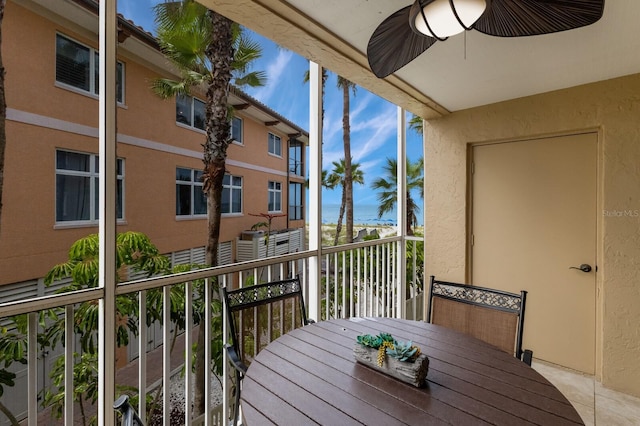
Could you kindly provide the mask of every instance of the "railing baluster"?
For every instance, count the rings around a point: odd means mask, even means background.
[[[185,376],[184,390],[185,408],[185,426],[190,426],[192,417],[192,385],[193,381],[192,376],[192,358],[191,354],[193,326],[193,283],[189,280],[185,285],[185,326],[184,349],[184,358],[185,362],[184,366]]]
[[[383,316],[388,316],[388,297],[389,293],[388,289],[389,285],[388,280],[388,276],[387,259],[388,247],[386,244],[382,244],[380,247],[381,252],[379,260],[381,263],[381,293],[382,307],[381,311]]]
[[[138,356],[139,394],[138,414],[143,423],[146,423],[146,413],[147,373],[146,369],[147,365],[147,333],[148,331],[146,318],[147,310],[146,290],[139,291],[139,302],[138,349]]]
[[[367,249],[367,258],[365,261],[368,265],[368,270],[366,286],[367,296],[367,311],[366,316],[373,316],[373,284],[374,286],[373,277],[373,253],[374,247],[372,246]]]
[[[354,258],[353,254],[353,250],[349,250],[349,317],[352,317],[353,315],[354,302],[353,297],[353,258]]]
[[[170,296],[171,286],[164,286],[163,289],[163,370],[163,426],[170,426],[171,416],[170,396],[171,384],[171,368],[170,357],[171,335],[171,303]]]
[[[418,291],[417,274],[417,259],[418,255],[417,250],[417,241],[412,240],[412,254],[413,252],[412,261],[412,272],[411,279],[412,285],[411,300],[412,306],[413,320],[417,320],[417,299]]]
[[[38,391],[37,386],[37,372],[38,368],[37,359],[38,350],[37,339],[38,314],[36,312],[28,313],[28,352],[27,356],[28,368],[28,403],[28,426],[37,426],[37,395]],[[65,363],[71,362],[73,365],[73,358],[70,360],[65,358]]]
[[[67,305],[65,308],[65,352],[64,391],[64,418],[65,424],[74,424],[74,418],[73,413],[74,401],[73,391],[74,387],[74,346],[75,342],[74,325],[74,309],[73,305]]]
[[[205,373],[205,392],[204,394],[207,401],[205,404],[205,420],[204,422],[205,426],[211,426],[211,405],[209,402],[209,397],[211,394],[211,363],[212,355],[211,350],[212,332],[211,328],[212,322],[212,287],[211,282],[212,278],[207,277],[204,282],[205,304],[204,308],[205,346],[204,350],[205,356],[204,375]]]
[[[329,308],[331,298],[330,289],[330,280],[331,276],[330,274],[331,268],[330,259],[330,255],[326,253],[325,258],[325,296],[324,294],[325,302],[325,319],[328,320],[330,319],[330,306]]]
[[[338,274],[339,282],[337,282],[335,287],[336,299],[338,300],[338,304],[339,308],[336,311],[336,317],[346,318],[346,314],[346,272],[346,251],[342,251],[340,254],[336,253],[336,262],[339,266],[338,258],[342,260],[341,267],[338,268]],[[340,290],[342,290],[342,298],[343,299],[339,300]]]
[[[228,385],[230,380],[232,369],[229,364],[228,352],[223,349],[223,357],[222,400],[222,412],[223,424],[227,424],[229,417],[229,392]],[[222,323],[223,343],[227,343],[229,335],[228,320],[227,312],[221,312],[222,318]],[[242,331],[243,327],[242,322],[242,316],[239,317],[239,330],[235,331],[240,333],[240,338],[242,338]],[[243,278],[244,274],[241,270],[239,274],[240,287],[242,287]],[[229,285],[231,284],[225,281],[224,285]]]
[[[380,281],[381,277],[380,276],[380,268],[378,265],[381,259],[380,250],[381,246],[376,244],[375,248],[376,252],[376,259],[375,266],[376,264],[375,273],[375,292],[376,296],[375,307],[375,315],[380,317]]]

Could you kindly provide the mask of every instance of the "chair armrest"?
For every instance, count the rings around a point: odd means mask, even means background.
[[[225,343],[225,348],[228,354],[230,361],[235,369],[239,371],[242,375],[246,374],[248,368],[241,360],[237,352],[233,346]]]

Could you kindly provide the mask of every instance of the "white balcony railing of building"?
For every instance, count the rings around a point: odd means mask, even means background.
[[[205,341],[213,341],[220,332],[220,306],[214,299],[218,293],[213,287],[216,280],[222,285],[239,286],[276,280],[299,274],[304,285],[307,304],[317,304],[318,321],[337,317],[382,316],[423,319],[423,282],[421,263],[410,253],[421,253],[420,238],[408,237],[393,237],[310,251],[304,251],[214,268],[196,270],[184,273],[127,282],[116,285],[116,296],[133,296],[139,306],[139,312],[146,312],[150,291],[161,291],[163,300],[162,315],[163,319],[162,342],[170,342],[176,337],[172,334],[180,331],[183,342],[182,352],[171,351],[171,344],[161,345],[162,364],[148,362],[146,326],[138,327],[137,390],[128,392],[141,397],[134,406],[145,424],[149,424],[147,397],[159,397],[162,413],[191,412],[193,398],[194,374],[181,374],[194,368],[192,352],[198,325],[194,323],[194,307],[203,306],[201,327],[206,329]],[[40,424],[44,415],[51,415],[39,405],[39,393],[44,386],[42,364],[37,361],[43,351],[38,342],[39,334],[43,331],[39,313],[52,309],[65,319],[65,336],[74,336],[74,311],[84,303],[103,304],[104,290],[96,288],[0,304],[0,321],[7,325],[14,316],[26,315],[28,324],[26,337],[26,388],[23,395],[17,395],[18,389],[5,388],[5,395],[9,392],[26,406],[9,408],[26,419],[29,425]],[[228,414],[230,369],[224,361],[222,377],[213,376],[215,354],[209,344],[205,350],[205,395],[220,393],[222,403],[214,401],[207,405],[205,415],[196,417],[189,414],[182,420],[185,425],[196,424],[221,425]],[[77,336],[65,343],[62,355],[64,359],[64,408],[61,413],[65,425],[84,424],[83,415],[89,417],[97,411],[88,398],[81,412],[74,400],[74,353],[79,352]],[[171,323],[171,294],[177,288],[184,292],[184,325],[181,330]],[[163,370],[157,388],[148,384],[147,376],[152,374],[154,368]],[[319,279],[309,273],[309,261],[314,258],[320,266]],[[120,393],[120,384],[115,373],[112,377],[103,377]],[[204,300],[197,300],[194,289],[204,284]],[[163,425],[172,424],[171,415],[162,416]],[[221,393],[215,387],[216,382],[222,385]],[[0,426],[5,421],[0,413]],[[114,400],[101,402],[110,404]]]

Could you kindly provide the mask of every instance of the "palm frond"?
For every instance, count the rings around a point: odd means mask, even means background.
[[[253,87],[257,87],[264,86],[267,81],[267,76],[266,72],[262,71],[256,71],[237,77],[235,77],[234,82],[235,85],[241,87],[246,86]]]
[[[156,79],[151,81],[151,87],[155,94],[164,99],[172,98],[178,95],[189,95],[189,88],[190,86],[186,80],[177,81],[169,79]]]
[[[242,31],[237,39],[234,40],[234,59],[232,63],[232,67],[239,72],[244,73],[248,70],[252,62],[258,59],[262,56],[262,49],[259,43],[251,39]]]
[[[211,36],[211,23],[206,14],[207,9],[199,3],[190,0],[181,2],[160,3],[153,8],[156,14],[155,20],[157,25],[158,41],[163,52],[175,65],[182,69],[194,69],[203,74],[206,69],[206,57],[204,53]]]
[[[421,135],[423,134],[423,120],[420,116],[413,115],[409,121],[408,123],[410,129]]]

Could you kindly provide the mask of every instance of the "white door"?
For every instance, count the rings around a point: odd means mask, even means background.
[[[525,349],[532,349],[535,357],[593,375],[595,366],[596,259],[596,227],[597,133],[587,133],[567,136],[473,146],[471,236],[471,284],[513,291],[528,290],[523,343]],[[590,273],[575,268],[582,264],[591,266]]]

